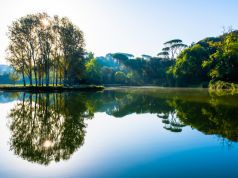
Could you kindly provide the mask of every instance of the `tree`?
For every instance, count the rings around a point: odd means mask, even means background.
[[[183,44],[182,40],[178,39],[173,39],[175,40],[171,40],[164,43],[164,44],[166,47],[162,49],[162,52],[158,53],[158,56],[161,56],[167,59],[169,59],[169,58],[173,60],[174,60],[176,56],[178,56],[183,49],[187,47],[187,45]]]
[[[115,73],[115,78],[116,82],[118,82],[120,84],[125,84],[126,80],[127,77],[125,73],[121,71],[119,71]]]
[[[63,79],[65,85],[71,85],[78,82],[85,71],[84,42],[83,32],[66,17],[60,18],[57,16],[51,17],[45,13],[41,13],[37,14],[31,14],[14,21],[12,25],[9,28],[8,36],[10,41],[7,51],[7,59],[16,71],[22,74],[24,83],[25,86],[25,76],[29,77],[30,85],[33,85],[33,81],[35,81],[35,86],[44,85],[49,86],[50,82],[57,85]]]
[[[169,73],[171,73],[174,77],[178,86],[184,86],[201,84],[203,82],[208,82],[209,80],[208,76],[208,72],[206,69],[202,68],[202,65],[203,61],[209,57],[209,51],[205,48],[200,45],[201,44],[197,44],[189,48],[184,50],[177,58],[175,66],[174,66],[169,69]]]
[[[93,55],[92,54],[92,59],[89,60],[86,64],[86,80],[91,83],[97,84],[101,83],[102,77],[102,73],[101,66],[98,62],[96,58],[95,59]]]
[[[180,55],[177,57],[176,64],[168,70],[168,74],[174,77],[175,83],[179,86],[199,85],[202,84],[202,86],[208,86],[208,83],[212,84],[220,81],[220,85],[223,82],[234,83],[238,82],[238,49],[238,31],[231,30],[218,37],[212,37],[206,38],[202,40],[197,43],[194,43],[189,47],[182,51]]]
[[[119,53],[115,53],[113,56],[113,58],[114,58],[121,62],[125,62],[125,61],[129,60],[127,56],[124,54]]]
[[[221,41],[210,42],[210,46],[215,49],[213,53],[203,62],[203,67],[209,70],[209,74],[213,81],[217,81],[219,80],[229,82],[237,82],[238,80],[238,31],[232,31],[232,32],[224,34],[224,35],[220,37]]]
[[[7,61],[9,61],[11,65],[15,70],[17,72],[21,73],[22,75],[24,86],[26,85],[25,75],[27,72],[29,68],[27,65],[27,61],[26,56],[27,58],[26,51],[26,50],[24,46],[25,44],[25,42],[22,36],[20,25],[20,23],[18,22],[13,22],[12,26],[9,29],[9,35],[10,43],[7,50]]]
[[[73,60],[78,60],[80,61],[84,59],[84,48],[85,44],[84,41],[83,32],[77,27],[70,22],[68,18],[62,18],[61,21],[60,33],[60,37],[61,41],[63,54],[64,56],[63,60],[64,76],[64,85],[70,84],[69,80],[69,76],[71,76],[72,75],[68,73],[73,70],[71,70],[72,64],[71,66]]]

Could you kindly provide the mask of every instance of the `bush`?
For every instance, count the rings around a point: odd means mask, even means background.
[[[232,83],[221,81],[217,81],[215,82],[210,82],[209,87],[209,89],[216,90],[238,90],[238,84]]]

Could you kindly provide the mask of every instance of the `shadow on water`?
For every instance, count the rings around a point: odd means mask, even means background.
[[[86,127],[85,120],[94,118],[94,113],[99,112],[104,112],[116,118],[122,118],[127,115],[135,113],[138,114],[147,113],[156,114],[164,125],[164,129],[175,133],[182,132],[185,126],[189,126],[207,135],[215,135],[224,142],[230,143],[238,141],[238,95],[223,95],[209,92],[205,90],[147,89],[118,89],[116,90],[105,90],[104,92],[90,93],[46,93],[37,94],[21,93],[11,94],[1,93],[0,98],[4,98],[4,103],[8,97],[10,101],[15,100],[19,100],[10,111],[9,116],[9,126],[11,131],[10,148],[17,155],[28,161],[46,165],[53,161],[67,160],[84,143],[85,131]]]

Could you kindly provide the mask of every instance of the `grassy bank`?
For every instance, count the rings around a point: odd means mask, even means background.
[[[216,82],[210,82],[209,87],[209,91],[210,95],[219,96],[233,95],[238,93],[238,84],[232,83],[222,81],[218,81]]]
[[[214,90],[238,90],[238,84],[232,83],[221,81],[217,81],[215,82],[211,82],[209,85],[209,89]]]
[[[47,86],[49,87],[43,86],[23,86],[19,85],[15,86],[11,85],[0,85],[0,91],[9,91],[22,92],[20,91],[29,92],[59,92],[76,91],[100,91],[104,89],[104,87],[103,86],[89,85],[72,86],[68,87],[62,86]]]

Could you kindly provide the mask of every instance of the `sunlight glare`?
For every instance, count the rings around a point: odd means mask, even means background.
[[[49,140],[47,140],[43,143],[43,147],[47,149],[53,146],[53,142]]]
[[[47,19],[43,19],[42,22],[43,26],[46,27],[49,25],[49,20]]]

